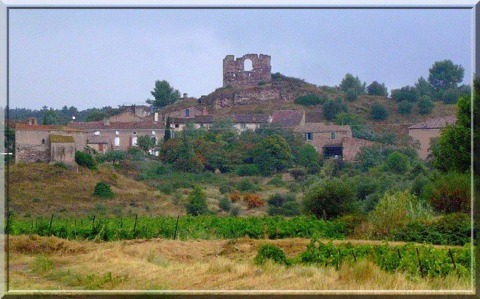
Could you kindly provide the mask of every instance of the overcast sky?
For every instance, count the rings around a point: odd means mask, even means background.
[[[222,85],[222,59],[229,54],[240,56],[249,53],[261,53],[271,55],[272,71],[299,78],[318,85],[337,86],[346,73],[352,73],[368,84],[375,80],[385,83],[389,90],[406,85],[413,85],[420,76],[428,77],[428,70],[435,61],[449,59],[465,68],[464,84],[471,81],[471,10],[435,10],[411,9],[395,10],[373,9],[368,10],[350,9],[337,10],[251,9],[235,10],[181,9],[175,10],[157,9],[137,10],[99,9],[43,10],[10,10],[9,22],[10,80],[10,106],[38,109],[45,105],[56,108],[66,105],[84,109],[92,107],[117,106],[126,103],[145,103],[156,80],[166,80],[182,93],[197,97],[207,94]]]

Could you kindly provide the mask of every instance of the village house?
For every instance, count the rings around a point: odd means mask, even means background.
[[[69,164],[73,163],[75,158],[75,151],[84,149],[86,145],[85,133],[81,130],[74,128],[64,126],[48,125],[38,125],[35,119],[31,118],[25,123],[18,123],[14,125],[15,133],[15,162],[23,161],[24,162],[63,162]]]
[[[248,130],[254,131],[262,125],[268,124],[270,120],[270,116],[266,114],[234,114],[232,115],[215,117],[212,115],[203,115],[197,116],[193,118],[170,118],[170,128],[174,131],[182,131],[188,123],[191,123],[195,129],[202,128],[209,129],[214,122],[224,119],[227,120],[232,120],[233,126],[239,133]]]
[[[431,153],[431,143],[432,139],[439,137],[442,129],[448,125],[455,124],[456,120],[457,120],[455,116],[450,116],[446,117],[433,118],[428,120],[424,122],[413,125],[408,128],[408,133],[411,138],[415,141],[419,143],[418,153],[420,158],[424,160],[428,158]]]
[[[156,145],[160,139],[163,139],[165,129],[165,125],[161,122],[154,120],[159,115],[155,114],[154,119],[145,120],[133,122],[111,122],[109,118],[102,121],[90,122],[70,122],[67,127],[85,131],[86,133],[86,145],[91,148],[101,152],[104,152],[110,150],[121,150],[125,151],[132,147],[137,145],[137,140],[139,136],[149,136],[155,141]]]

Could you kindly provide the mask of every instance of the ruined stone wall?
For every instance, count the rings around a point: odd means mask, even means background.
[[[216,109],[219,109],[227,107],[257,104],[268,101],[287,101],[292,99],[287,95],[283,94],[279,88],[269,87],[265,88],[253,88],[241,90],[236,91],[229,94],[225,93],[208,99],[208,104]]]
[[[241,88],[258,86],[262,84],[272,82],[271,73],[271,58],[269,55],[247,54],[243,56],[235,59],[234,55],[227,55],[223,61],[223,87],[231,86],[234,87],[241,87]],[[250,60],[252,68],[251,70],[245,70],[246,60]]]
[[[375,144],[375,142],[370,141],[362,139],[354,138],[344,138],[343,143],[343,159],[346,161],[353,161],[355,160],[357,155],[361,152],[361,148],[367,146],[371,146]]]
[[[420,145],[420,149],[417,150],[420,158],[424,160],[427,158],[430,153],[431,155],[431,140],[434,138],[439,137],[441,133],[441,129],[409,129],[409,136],[410,136],[415,140],[419,141]]]
[[[72,164],[75,160],[75,143],[51,143],[50,148],[50,162],[63,162],[67,164]]]

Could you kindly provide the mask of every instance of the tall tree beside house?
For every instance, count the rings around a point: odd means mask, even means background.
[[[172,135],[171,137],[171,133],[170,126],[171,126],[170,117],[167,117],[166,124],[166,128],[164,136],[164,142],[166,142],[171,139]]]
[[[443,171],[466,172],[470,170],[471,162],[471,129],[470,124],[471,120],[470,107],[470,98],[463,96],[457,102],[457,121],[455,125],[449,125],[444,129],[442,131],[437,143],[432,148],[433,157],[434,157],[433,163],[435,167]],[[476,87],[475,92],[475,98],[478,98],[478,91]]]
[[[286,140],[282,137],[278,135],[273,135],[263,139],[260,143],[256,145],[254,163],[258,165],[261,173],[265,176],[271,175],[278,171],[281,171],[287,167],[290,163],[292,159],[291,149]]]
[[[54,125],[59,124],[59,118],[56,112],[56,111],[51,108],[48,110],[44,109],[43,124],[44,125]]]
[[[137,143],[138,147],[144,151],[146,153],[155,147],[155,140],[150,137],[151,136],[145,135],[143,136],[139,136],[137,139]]]
[[[431,85],[435,91],[441,94],[445,91],[451,88],[457,88],[459,83],[462,82],[464,75],[464,68],[460,65],[456,65],[450,60],[436,61],[429,70],[429,75],[428,80]]]
[[[164,107],[174,103],[180,98],[180,92],[172,87],[167,81],[163,80],[161,81],[157,80],[155,83],[155,87],[151,93],[154,98],[154,100],[147,99],[147,103],[151,104],[153,107],[158,108]]]

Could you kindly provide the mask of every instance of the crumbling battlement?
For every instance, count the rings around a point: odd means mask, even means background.
[[[231,86],[234,87],[252,87],[271,82],[271,56],[260,54],[247,54],[242,57],[235,59],[234,55],[227,55],[223,61],[223,87]]]

